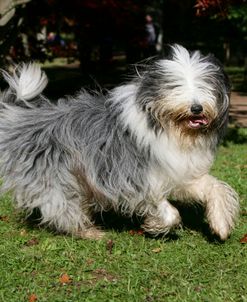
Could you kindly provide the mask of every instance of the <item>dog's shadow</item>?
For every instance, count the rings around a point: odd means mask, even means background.
[[[205,210],[202,206],[198,205],[187,205],[185,206],[177,203],[173,203],[179,211],[182,219],[182,228],[185,229],[200,233],[210,242],[222,242],[219,238],[211,233],[208,223],[205,220]],[[121,216],[113,211],[108,212],[104,212],[100,214],[96,215],[96,224],[105,229],[106,230],[113,230],[119,232],[130,232],[131,234],[140,233],[141,227],[144,221],[144,218],[136,215],[134,215],[130,218]],[[178,240],[182,233],[175,230],[165,236],[162,235],[154,237],[146,233],[142,234],[146,237],[159,239],[163,238],[167,241]]]
[[[167,241],[171,241],[178,240],[182,236],[182,232],[175,230],[168,234],[164,237],[163,235],[157,236],[152,236],[147,233],[142,233],[141,226],[144,222],[144,218],[136,215],[134,215],[130,218],[131,217],[125,217],[113,211],[97,213],[94,218],[96,226],[103,229],[107,231],[114,231],[120,233],[124,232],[128,232],[131,234],[137,234],[142,235],[148,238],[161,239],[163,238]],[[186,206],[179,204],[173,203],[179,211],[182,219],[182,228],[188,230],[200,233],[210,242],[221,242],[218,237],[212,234],[206,221],[205,220],[205,211],[203,207],[199,205],[194,206],[192,205]],[[36,228],[39,224],[40,218],[40,213],[37,208],[27,219],[25,222],[28,228],[32,229]],[[22,222],[23,222],[23,217],[21,218]]]

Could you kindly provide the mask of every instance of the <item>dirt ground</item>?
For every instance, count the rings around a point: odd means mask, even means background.
[[[247,93],[236,92],[232,92],[230,104],[230,121],[238,126],[243,127],[247,127]]]

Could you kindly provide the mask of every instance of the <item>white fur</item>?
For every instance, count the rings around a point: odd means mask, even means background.
[[[17,100],[18,99],[27,101],[32,99],[41,93],[47,85],[48,81],[46,74],[43,72],[37,64],[24,64],[18,69],[19,73],[17,75],[16,71],[11,77],[6,71],[3,71],[3,75],[5,79],[12,88],[16,93]]]
[[[136,85],[124,85],[126,86],[121,86],[115,89],[112,94],[112,102],[115,103],[122,108],[121,119],[125,129],[130,129],[130,133],[136,140],[138,146],[142,147],[146,147],[150,145],[155,138],[155,134],[148,128],[146,115],[142,112],[140,108],[137,107],[136,101],[136,95],[138,88]]]
[[[196,52],[191,56],[185,48],[175,46],[177,47],[173,47],[174,53],[173,60],[160,60],[158,64],[162,71],[166,69],[165,76],[169,76],[171,85],[177,85],[177,89],[168,89],[170,84],[166,84],[163,91],[166,95],[167,99],[180,105],[184,103],[188,104],[194,101],[203,105],[205,103],[210,104],[215,107],[215,103],[216,99],[213,89],[205,80],[208,77],[212,76],[211,72],[214,72],[217,67],[212,64],[210,65],[207,61],[203,61],[201,56],[199,52]]]
[[[180,215],[177,209],[170,204],[167,200],[163,200],[158,206],[158,208],[157,210],[159,214],[159,216],[164,222],[164,223],[167,227],[167,229],[171,229],[173,226],[177,226],[180,223],[181,219]]]

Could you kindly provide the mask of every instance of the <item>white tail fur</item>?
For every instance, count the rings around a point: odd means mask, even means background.
[[[12,76],[8,73],[6,71],[2,71],[3,76],[8,83],[11,88],[16,92],[17,99],[24,100],[30,100],[38,95],[43,91],[47,84],[48,80],[46,75],[37,64],[33,63],[23,64],[17,68]]]

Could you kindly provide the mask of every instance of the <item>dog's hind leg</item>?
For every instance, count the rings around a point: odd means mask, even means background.
[[[21,185],[16,184],[14,190],[18,208],[27,210],[30,213],[36,208],[40,210],[41,216],[41,223],[50,227],[61,233],[71,234],[82,238],[99,239],[105,234],[94,226],[92,219],[91,211],[87,197],[79,187],[75,179],[65,170],[61,173],[54,171],[49,173],[45,172],[42,177],[38,177],[35,179],[22,179]],[[23,186],[24,181],[27,185]]]
[[[236,193],[229,185],[224,182],[220,181],[214,177],[209,175],[204,175],[204,176],[187,185],[181,189],[174,191],[172,197],[174,197],[178,200],[183,200],[187,202],[200,202],[204,205],[208,222],[213,234],[214,233],[222,240],[226,240],[229,236],[231,231],[234,226],[237,217],[239,212],[239,202],[238,197]]]
[[[74,192],[70,192],[58,187],[54,188],[51,188],[42,194],[43,201],[39,207],[42,217],[42,223],[47,224],[54,228],[60,232],[67,233],[83,238],[96,239],[100,239],[104,233],[95,227],[93,225],[90,209],[88,208],[87,203],[83,200],[85,197]]]
[[[79,237],[87,239],[99,239],[103,237],[104,233],[93,225],[91,209],[89,208],[87,197],[83,193],[68,187],[64,186],[56,186],[48,189],[42,197],[44,201],[40,204],[40,209],[42,216],[42,223],[46,223],[54,227],[57,231],[62,232],[68,233]]]
[[[163,199],[158,205],[157,207],[152,207],[146,217],[142,226],[143,230],[148,233],[154,236],[156,236],[162,234],[166,234],[179,225],[181,221],[181,218],[179,213],[177,209],[170,204],[166,199]]]

